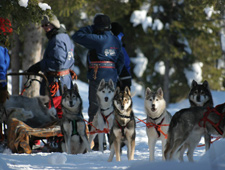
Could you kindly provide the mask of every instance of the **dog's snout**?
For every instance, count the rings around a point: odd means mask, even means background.
[[[105,101],[107,102],[108,101],[108,97],[105,97]]]
[[[73,104],[74,106],[73,101],[68,102],[70,103],[70,106],[73,106]]]
[[[155,104],[152,104],[152,107],[155,108]]]

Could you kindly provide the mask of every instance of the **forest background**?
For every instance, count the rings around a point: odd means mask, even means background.
[[[61,23],[65,25],[67,31],[70,36],[81,27],[92,24],[95,13],[103,13],[109,16],[112,22],[117,21],[123,26],[125,35],[123,40],[128,53],[133,62],[131,64],[132,79],[143,87],[149,87],[154,91],[159,87],[163,88],[165,98],[168,103],[176,102],[187,97],[190,87],[190,77],[185,77],[185,71],[193,69],[193,65],[197,63],[201,65],[201,72],[197,73],[202,75],[201,81],[207,80],[212,90],[224,90],[225,86],[225,50],[223,42],[225,30],[225,0],[0,0],[0,16],[9,18],[12,22],[14,31],[11,37],[9,50],[11,58],[11,64],[10,68],[12,72],[26,71],[33,64],[41,60],[47,41],[45,34],[41,27],[41,23],[42,15],[53,13],[57,16]],[[86,74],[87,70],[86,63],[86,58],[87,50],[75,43],[75,65],[79,68],[77,72],[79,80],[87,82]],[[144,70],[142,74],[135,74],[136,59],[141,59],[138,55],[145,59]],[[12,94],[19,94],[19,77],[13,75],[12,86]],[[37,89],[38,83],[26,92],[28,96],[34,96],[40,94]],[[163,64],[164,72],[159,72],[156,68]],[[135,18],[141,20],[144,22],[139,23],[135,22]]]

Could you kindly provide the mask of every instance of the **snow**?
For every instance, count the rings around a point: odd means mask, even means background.
[[[155,149],[156,150],[155,154],[156,160],[153,162],[149,162],[148,141],[144,125],[143,123],[137,123],[136,134],[137,132],[136,141],[136,145],[134,157],[134,160],[128,162],[126,154],[127,149],[123,147],[121,162],[116,162],[115,157],[112,162],[107,162],[110,152],[108,149],[102,153],[98,151],[93,151],[89,153],[75,155],[63,153],[46,153],[24,154],[12,154],[10,150],[6,149],[3,153],[0,153],[0,170],[14,169],[19,170],[37,170],[41,169],[48,170],[63,170],[80,169],[84,170],[103,169],[107,169],[111,170],[118,169],[128,169],[132,170],[141,169],[150,169],[165,170],[169,169],[178,170],[190,170],[188,169],[197,170],[201,169],[208,170],[212,170],[214,169],[221,170],[225,168],[225,140],[222,139],[213,143],[210,150],[205,155],[205,147],[199,147],[195,149],[194,156],[195,163],[188,163],[186,155],[184,157],[185,162],[169,161],[162,161],[161,142],[157,142]],[[76,82],[78,86],[80,94],[83,100],[83,113],[86,120],[88,119],[87,113],[88,105],[88,84],[87,84],[78,80]],[[136,116],[140,119],[145,119],[144,104],[144,100],[136,95],[133,98],[133,110]],[[176,103],[169,104],[168,111],[173,115],[177,111],[190,105],[187,99]],[[224,102],[225,91],[212,91],[212,95],[214,100],[215,106]],[[136,89],[134,86],[130,89]],[[202,143],[205,140],[201,140]]]
[[[30,0],[19,0],[18,2],[20,6],[25,7],[25,9],[28,5],[28,1]]]

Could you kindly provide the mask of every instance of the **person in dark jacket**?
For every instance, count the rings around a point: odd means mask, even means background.
[[[111,25],[110,19],[107,15],[101,14],[97,14],[94,19],[93,25],[86,26],[77,31],[72,37],[75,42],[89,49],[88,62],[88,70],[87,77],[89,81],[89,107],[88,111],[89,119],[92,120],[98,109],[98,105],[96,96],[97,88],[101,80],[104,79],[107,83],[111,78],[116,86],[117,80],[117,76],[120,75],[124,65],[124,56],[122,52],[122,46],[120,41],[112,34],[110,30]]]
[[[89,122],[91,122],[96,114],[99,107],[96,94],[99,83],[103,78],[107,82],[112,79],[116,88],[117,78],[120,74],[124,65],[124,57],[122,51],[122,46],[120,41],[114,36],[110,30],[111,26],[110,18],[106,15],[102,14],[96,14],[93,21],[93,25],[86,26],[77,31],[72,37],[75,42],[89,49],[88,60],[87,58],[88,66],[88,70],[87,77],[89,81],[89,109],[88,107]]]
[[[42,71],[46,76],[50,85],[51,89],[51,95],[54,97],[55,101],[62,98],[57,98],[57,96],[61,96],[61,90],[66,83],[68,89],[70,89],[72,85],[72,78],[74,67],[74,45],[70,38],[66,32],[65,28],[61,26],[59,21],[54,14],[51,18],[45,15],[41,22],[42,26],[46,33],[46,35],[49,40],[46,48],[44,54],[43,59],[39,62],[31,66],[27,71],[28,72],[39,73],[37,72]],[[44,79],[41,84],[40,93],[41,95],[45,95],[46,83]],[[59,103],[59,106],[55,106],[57,110],[58,117],[61,118],[62,116],[61,106]],[[62,102],[57,102],[60,103]]]
[[[124,90],[126,86],[128,86],[130,90],[132,79],[130,71],[130,59],[125,48],[125,46],[122,40],[122,39],[124,36],[123,27],[117,22],[112,22],[111,25],[111,30],[115,36],[117,36],[120,41],[121,41],[122,45],[122,49],[124,56],[124,66],[120,75],[119,74],[119,79],[117,85],[122,90]]]
[[[0,17],[0,109],[4,109],[3,108],[5,102],[9,97],[9,95],[7,89],[7,71],[9,67],[10,63],[10,58],[7,47],[8,45],[9,39],[9,35],[11,35],[13,31],[10,20],[9,20],[6,18],[4,18]],[[0,141],[4,141],[4,137],[2,133],[2,124],[1,115],[0,118]]]

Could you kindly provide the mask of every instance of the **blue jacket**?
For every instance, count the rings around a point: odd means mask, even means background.
[[[110,61],[115,63],[115,68],[99,68],[97,72],[97,77],[96,81],[100,81],[104,78],[108,82],[110,78],[111,79],[115,82],[117,82],[117,77],[120,73],[121,72],[124,65],[124,56],[122,52],[122,47],[121,43],[118,38],[114,36],[111,32],[112,31],[105,31],[100,35],[94,34],[94,27],[92,26],[88,26],[82,28],[73,35],[72,38],[75,42],[82,45],[88,49],[91,50],[95,50],[97,59],[96,57],[94,60],[92,56],[88,56],[88,61],[90,65],[90,61],[102,61]],[[94,80],[93,76],[94,74],[94,69],[89,69],[87,75],[88,79],[90,80]]]
[[[41,70],[46,75],[50,85],[54,83],[54,82],[58,82],[58,78],[52,76],[48,76],[47,72],[51,71],[56,72],[65,70],[70,69],[74,70],[74,62],[75,64],[74,57],[74,45],[71,40],[69,36],[65,33],[59,33],[50,38],[45,51],[43,58],[40,62]],[[62,88],[65,83],[70,90],[71,87],[72,79],[70,74],[62,77],[60,77],[61,86]],[[42,82],[40,93],[43,95],[45,94],[45,82]],[[55,96],[59,96],[60,95],[59,90]]]
[[[7,48],[5,48],[1,46],[0,47],[0,85],[1,83],[2,87],[5,87],[7,85],[6,78],[8,68],[10,64],[10,59]]]

